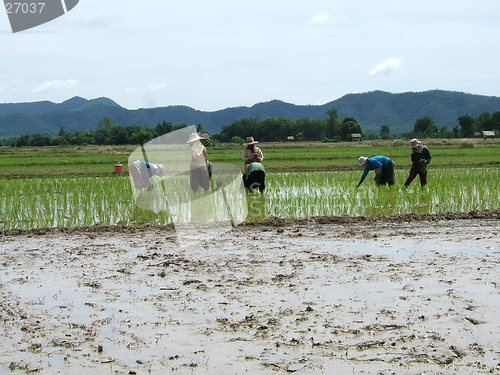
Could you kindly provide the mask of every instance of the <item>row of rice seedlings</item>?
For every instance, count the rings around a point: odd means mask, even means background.
[[[149,224],[158,224],[194,222],[228,221],[240,222],[246,218],[246,205],[243,205],[241,193],[238,188],[240,181],[232,176],[219,175],[214,183],[213,193],[201,191],[193,193],[189,188],[189,175],[180,175],[175,178],[171,178],[149,190],[142,191],[134,199],[128,178],[84,178],[0,180],[0,209],[2,213],[1,228],[65,227],[104,224]]]
[[[22,228],[108,224],[152,223],[161,224],[210,220],[239,219],[247,214],[240,204],[241,198],[237,189],[231,189],[221,195],[217,189],[214,194],[200,192],[193,194],[188,187],[188,176],[182,176],[175,180],[167,180],[156,186],[154,190],[137,199],[139,207],[135,205],[128,178],[89,178],[0,180],[0,228]],[[376,187],[371,179],[372,172],[361,187],[355,188],[361,172],[355,171],[284,173],[268,173],[267,186],[263,199],[254,199],[255,195],[249,195],[247,219],[254,220],[272,216],[290,218],[330,215],[372,215],[377,214],[459,212],[499,208],[500,192],[498,188],[499,168],[474,168],[470,169],[430,169],[428,186],[422,189],[417,178],[407,190],[403,186],[407,171],[396,171],[396,185],[392,187]],[[141,199],[146,199],[149,206],[141,207]],[[219,181],[220,186],[227,183]]]
[[[2,214],[1,228],[22,228],[89,225],[101,224],[128,223],[133,207],[128,179],[118,178],[75,178],[71,179],[44,179],[4,180],[0,181],[0,207]]]
[[[360,171],[334,172],[287,173],[269,174],[268,179],[268,188],[266,192],[266,216],[288,217],[287,218],[345,214],[353,215],[395,214],[412,212],[419,213],[458,212],[498,208],[500,199],[498,186],[499,168],[476,168],[474,169],[450,169],[432,170],[429,175],[430,181],[426,188],[421,188],[417,177],[407,190],[403,186],[406,176],[406,171],[396,171],[396,185],[390,188],[385,186],[377,187],[368,177],[360,188],[355,187],[360,175]]]

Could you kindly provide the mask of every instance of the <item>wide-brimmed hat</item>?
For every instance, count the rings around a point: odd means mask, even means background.
[[[358,159],[359,166],[361,166],[365,165],[368,159],[368,157],[360,156]]]
[[[255,141],[253,137],[247,137],[246,140],[246,144],[248,145],[253,144],[257,144],[258,142],[259,141]]]
[[[203,138],[201,137],[200,136],[197,132],[193,133],[192,133],[189,138],[187,142],[185,143],[191,143],[199,140]]]
[[[413,138],[415,139],[410,140],[410,144],[411,148],[416,148],[422,144],[423,143],[418,140],[419,139]]]

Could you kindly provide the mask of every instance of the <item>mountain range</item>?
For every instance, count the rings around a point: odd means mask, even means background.
[[[184,123],[189,125],[202,124],[207,131],[217,133],[222,126],[230,124],[239,119],[253,117],[260,120],[271,117],[287,117],[295,120],[303,117],[316,118],[327,118],[326,111],[335,107],[339,118],[354,117],[366,131],[378,132],[381,125],[389,125],[393,134],[412,130],[416,119],[426,116],[432,118],[438,126],[455,127],[458,123],[457,118],[463,115],[477,116],[485,112],[500,112],[500,97],[478,95],[460,92],[436,90],[422,92],[392,93],[381,91],[374,91],[356,94],[348,94],[338,99],[322,105],[296,105],[277,100],[259,103],[249,107],[243,106],[214,111],[200,111],[187,106],[172,106],[131,110],[123,107],[112,100],[104,97],[89,100],[79,97],[74,97],[61,103],[45,101],[22,103],[0,103],[0,137],[12,137],[24,134],[45,133],[54,136],[60,128],[73,132],[97,128],[98,122],[105,116],[111,117],[113,122],[122,126],[133,125],[146,125],[155,126],[158,122],[167,121],[175,124]]]

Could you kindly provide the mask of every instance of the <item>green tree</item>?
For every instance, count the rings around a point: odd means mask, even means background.
[[[44,134],[32,134],[29,139],[28,145],[31,146],[46,146],[50,145],[51,139],[50,135]]]
[[[492,117],[491,113],[487,112],[485,112],[478,116],[476,128],[478,130],[492,130],[494,122],[492,118]]]
[[[328,116],[326,123],[326,125],[324,137],[331,139],[333,139],[340,134],[338,134],[337,123],[338,113],[336,109],[335,108],[331,108],[326,112]]]
[[[458,138],[462,137],[461,127],[459,126],[455,126],[455,128],[454,126],[452,130],[453,136],[454,138]]]
[[[183,123],[181,124],[177,124],[173,126],[173,130],[178,130],[184,128],[185,128],[189,125]]]
[[[439,128],[437,135],[438,138],[453,138],[454,136],[454,132],[449,130],[447,127],[444,126]]]
[[[154,136],[153,132],[146,128],[141,128],[138,132],[134,133],[130,136],[130,143],[133,144],[138,144],[142,145],[147,142],[151,140]]]
[[[172,123],[164,121],[162,123],[158,123],[155,128],[156,135],[159,136],[172,132],[173,128],[173,127]]]
[[[64,128],[64,127],[61,126],[57,134],[58,137],[64,137],[67,133]]]
[[[415,122],[413,131],[416,137],[436,137],[438,132],[438,127],[430,117],[421,117]]]
[[[340,139],[345,141],[350,140],[351,140],[351,134],[356,133],[363,134],[363,132],[360,124],[358,124],[356,119],[352,117],[347,117],[342,120],[340,131]]]
[[[493,130],[500,131],[500,111],[492,114],[492,126],[491,130]]]
[[[295,126],[297,133],[303,133],[304,140],[311,141],[321,141],[324,137],[324,132],[326,120],[322,119],[312,119],[305,117],[307,118],[301,118],[296,121]]]
[[[381,125],[380,128],[380,135],[381,139],[389,139],[390,137],[390,127],[387,125]]]
[[[109,143],[115,145],[123,145],[129,143],[129,138],[128,133],[126,129],[118,125],[111,125],[108,131],[109,137]]]
[[[99,145],[110,144],[110,132],[112,124],[112,120],[109,116],[105,116],[103,119],[98,122],[98,126],[95,135],[95,143]]]
[[[458,118],[459,125],[461,129],[461,136],[464,137],[471,137],[473,136],[476,129],[476,122],[475,118],[469,115],[465,115]]]
[[[258,121],[252,117],[238,120],[229,125],[223,126],[219,134],[219,137],[222,142],[230,142],[233,136],[238,136],[243,138],[247,136],[256,136],[256,130],[258,125]]]
[[[234,136],[231,138],[231,142],[234,143],[236,143],[241,145],[245,143],[245,140],[242,138],[238,136]]]
[[[14,146],[17,147],[22,147],[27,146],[29,145],[30,137],[29,135],[25,134],[23,134],[16,138],[15,137]]]

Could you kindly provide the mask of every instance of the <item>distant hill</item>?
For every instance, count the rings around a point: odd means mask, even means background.
[[[218,132],[221,127],[243,118],[254,117],[260,120],[271,117],[287,117],[295,120],[302,117],[319,118],[327,118],[326,111],[332,108],[337,110],[339,118],[355,117],[365,130],[378,132],[380,125],[389,125],[393,133],[410,131],[418,118],[426,116],[431,117],[439,126],[456,127],[458,117],[466,114],[476,116],[484,112],[500,112],[500,97],[486,96],[439,90],[423,92],[412,92],[395,94],[381,91],[375,91],[358,94],[348,94],[334,101],[321,105],[296,105],[276,100],[256,104],[250,107],[235,107],[211,112],[201,111],[185,106],[173,106],[132,110],[124,108],[108,98],[100,98],[89,100],[79,97],[75,97],[61,103],[46,101],[27,103],[0,104],[0,137],[10,137],[22,134],[45,133],[55,135],[61,126],[72,132],[96,128],[99,121],[105,116],[110,116],[114,123],[124,126],[135,124],[155,126],[158,122],[167,121],[174,123],[201,124],[210,132]]]

